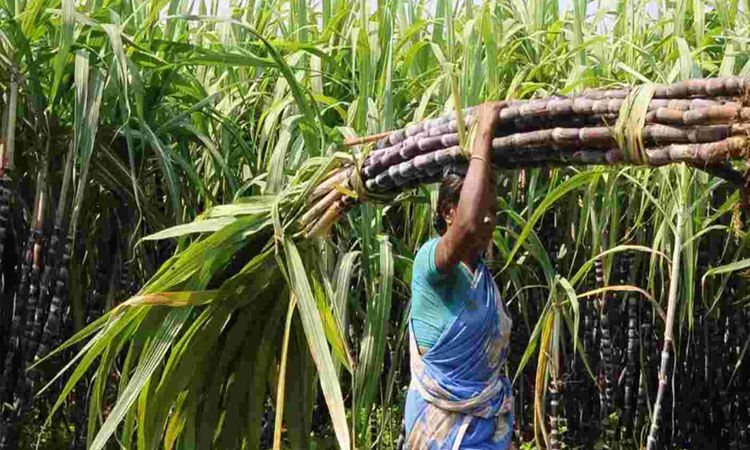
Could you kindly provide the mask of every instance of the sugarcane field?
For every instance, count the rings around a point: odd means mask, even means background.
[[[205,449],[317,450],[750,449],[750,0],[0,0],[0,450]]]

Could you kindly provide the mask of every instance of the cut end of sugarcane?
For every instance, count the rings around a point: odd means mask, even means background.
[[[343,204],[340,200],[336,200],[326,211],[322,216],[309,230],[305,235],[308,238],[318,238],[328,235],[333,225],[340,219],[343,209]]]

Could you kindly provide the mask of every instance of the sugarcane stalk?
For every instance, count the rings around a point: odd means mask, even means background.
[[[15,147],[15,133],[17,117],[17,97],[18,93],[17,72],[14,65],[10,67],[10,81],[7,94],[7,108],[3,108],[2,120],[0,124],[0,265],[5,273],[13,272],[13,267],[8,272],[3,264],[9,264],[4,259],[10,224],[10,204],[12,193],[10,189],[10,181],[7,172],[13,159],[13,155]],[[15,320],[13,304],[13,296],[8,292],[0,292],[0,298],[5,301],[0,306],[0,347],[0,363],[3,363],[10,352],[14,352],[13,348],[13,324]],[[4,394],[7,388],[2,386],[8,381],[3,379],[0,383],[0,404],[4,399]],[[3,375],[5,364],[0,367],[0,375]],[[3,285],[3,289],[7,289],[7,281]],[[11,329],[6,329],[6,324],[9,324]],[[2,419],[0,415],[0,426],[2,426]],[[0,435],[4,434],[0,430]]]
[[[107,287],[109,279],[109,273],[112,267],[112,250],[110,246],[112,238],[111,220],[103,215],[99,224],[100,233],[97,240],[101,244],[97,250],[98,262],[93,282],[93,288],[90,293],[87,303],[86,324],[90,323],[102,314],[104,307],[104,293]]]
[[[606,420],[608,416],[614,409],[614,364],[612,360],[612,348],[610,322],[609,318],[610,310],[609,294],[605,292],[599,297],[600,317],[600,331],[601,335],[599,351],[600,355],[600,360],[603,367],[604,385],[603,395],[604,403],[604,407],[602,413],[602,420]],[[595,260],[595,266],[597,282],[600,288],[606,287],[602,257]],[[600,403],[602,399],[602,393],[600,390]]]
[[[24,353],[24,363],[32,359],[35,351],[34,338],[34,329],[35,317],[38,305],[40,287],[39,285],[42,267],[43,237],[44,212],[46,203],[46,187],[47,171],[45,167],[45,171],[40,175],[38,185],[38,194],[35,207],[35,213],[32,222],[32,228],[31,233],[34,237],[33,255],[26,315]]]
[[[16,67],[12,65],[10,73],[8,112],[8,117],[3,150],[0,156],[0,166],[2,169],[0,176],[4,176],[6,169],[12,170],[14,166],[15,142],[15,136],[17,117],[17,106],[19,85],[17,79],[18,75]]]
[[[651,324],[648,319],[641,324],[639,338],[639,350],[640,368],[634,425],[634,429],[640,433],[643,417],[647,416],[649,403],[648,375],[649,364],[652,346],[650,337],[651,331]]]
[[[6,420],[4,434],[0,438],[0,450],[15,448],[18,438],[18,427],[29,408],[30,399],[32,388],[31,376],[24,376],[26,363],[33,355],[31,348],[33,337],[33,328],[39,290],[39,281],[41,272],[43,241],[43,218],[45,205],[47,167],[45,164],[45,170],[39,174],[34,208],[29,233],[29,240],[26,257],[22,269],[22,280],[16,298],[16,306],[19,310],[23,309],[20,315],[24,323],[18,334],[24,337],[15,347],[17,361],[15,369],[16,373],[9,373],[7,364],[5,376],[8,378],[3,380],[4,390],[13,390],[15,395],[12,403],[13,409]],[[8,360],[6,356],[6,365]]]
[[[11,232],[10,215],[10,199],[11,195],[8,186],[9,179],[3,175],[0,179],[0,267],[3,273],[13,272],[15,268],[5,266],[13,264],[5,257],[6,249],[6,245],[13,246],[9,241],[9,233]],[[5,328],[7,318],[11,318],[13,306],[12,298],[5,292],[0,291],[0,361],[4,361],[4,357],[6,344],[6,338],[9,333]],[[3,286],[3,290],[7,289],[7,281]]]
[[[65,161],[62,184],[55,217],[55,222],[45,258],[45,263],[40,285],[38,302],[35,314],[30,342],[30,363],[36,358],[46,321],[49,316],[50,305],[53,292],[53,285],[56,271],[59,266],[60,237],[65,234],[64,213],[68,204],[67,199],[72,176],[72,169],[74,157],[73,147],[71,142]],[[36,368],[31,374],[37,381],[41,374]]]
[[[340,184],[349,179],[354,168],[348,167],[346,168],[341,168],[337,169],[315,188],[308,197],[308,201],[312,202],[317,199],[326,194],[337,185]]]
[[[557,450],[561,449],[561,436],[562,438],[561,422],[563,421],[561,400],[562,396],[562,372],[561,368],[565,366],[561,365],[562,357],[560,350],[562,329],[562,320],[560,306],[556,301],[554,308],[554,325],[552,339],[552,349],[550,361],[550,379],[549,388],[550,402],[552,413],[550,421],[550,449]]]
[[[625,101],[630,101],[630,90],[605,91],[608,98],[599,92],[590,92],[574,97],[549,97],[544,99],[508,101],[498,113],[500,124],[492,143],[492,161],[498,169],[526,167],[578,165],[618,165],[624,163],[655,167],[682,162],[728,180],[733,184],[739,184],[741,175],[727,165],[727,159],[750,157],[750,122],[750,108],[743,107],[743,103],[721,97],[694,98],[699,95],[738,94],[750,87],[750,78],[730,77],[713,80],[693,80],[664,87],[657,87],[643,110],[645,124],[634,131],[645,147],[637,151],[637,158],[632,159],[631,141],[622,141],[619,118]],[[476,119],[476,106],[443,116],[380,135],[363,138],[357,143],[377,141],[375,147],[362,162],[360,174],[354,172],[359,165],[350,163],[337,170],[312,191],[308,198],[309,209],[297,223],[307,236],[326,233],[344,210],[357,201],[345,191],[352,185],[364,183],[368,195],[383,193],[385,198],[397,191],[440,180],[447,168],[466,166],[465,155],[460,146],[459,130],[461,125],[471,126]],[[564,126],[568,122],[585,124],[581,126]],[[674,97],[681,93],[688,93],[682,98]]]
[[[635,399],[636,381],[636,375],[638,371],[637,358],[638,334],[638,299],[633,296],[629,295],[626,298],[627,304],[628,320],[627,343],[627,362],[626,367],[627,373],[625,381],[624,397],[624,409],[622,423],[625,423],[626,435],[629,435],[632,429],[633,403]]]
[[[33,228],[29,234],[24,250],[23,259],[21,266],[21,281],[15,297],[15,303],[8,349],[7,349],[3,366],[3,370],[2,379],[0,379],[0,398],[5,398],[15,385],[16,377],[20,368],[23,345],[22,338],[24,334],[25,317],[27,305],[27,299],[29,290],[31,269],[33,262],[33,251],[36,239]]]
[[[68,270],[72,244],[72,240],[70,236],[65,236],[65,244],[63,248],[59,265],[56,270],[56,276],[54,293],[50,305],[49,313],[43,331],[41,340],[35,357],[40,359],[46,356],[54,342],[60,335],[63,324],[64,304],[67,297],[67,292]]]
[[[647,450],[654,450],[657,445],[657,435],[660,425],[662,404],[669,380],[668,379],[668,374],[670,355],[673,348],[673,331],[675,316],[680,271],[682,239],[682,228],[684,211],[680,210],[677,215],[677,218],[670,284],[663,348],[661,354],[661,363],[658,377],[659,381],[656,400],[653,409],[650,430],[647,441]]]
[[[525,116],[618,113],[623,101],[627,98],[631,90],[629,87],[622,89],[605,89],[587,90],[573,97],[553,97],[535,100],[515,100],[506,102],[507,106],[501,113],[501,119],[506,121]],[[737,103],[724,101],[721,97],[735,97],[743,95],[750,84],[747,77],[732,76],[703,79],[693,79],[669,85],[656,86],[650,109],[665,108],[686,110],[712,105]],[[427,128],[433,128],[456,118],[458,114],[454,113],[420,123],[411,125],[403,129],[385,133],[375,146],[381,148],[399,143],[407,137],[420,133]],[[378,139],[378,135],[361,138],[347,138],[347,145],[356,145]],[[476,107],[470,107],[463,110],[463,116],[470,117],[476,113]],[[709,98],[686,98],[688,97],[711,97]]]
[[[325,235],[341,216],[343,209],[342,201],[337,200],[328,208],[320,219],[306,232],[306,236],[309,238],[319,237]]]
[[[596,124],[600,126],[613,125],[623,104],[623,99],[590,100],[583,98],[551,98],[535,100],[516,106],[508,106],[500,111],[500,120],[497,137],[507,136],[525,130],[543,129],[561,127],[566,123],[581,121]],[[742,107],[741,103],[706,99],[693,99],[669,100],[654,98],[648,104],[647,124],[660,124],[696,125],[727,122],[736,119],[746,120],[750,113],[750,109]],[[396,150],[403,151],[402,155],[405,159],[420,141],[458,132],[458,121],[447,117],[439,118],[392,132],[389,139],[380,141],[378,148],[370,153],[370,161]],[[474,114],[466,112],[466,126],[471,126],[476,118]]]
[[[618,148],[605,149],[587,146],[566,148],[542,147],[507,147],[503,141],[497,139],[493,141],[492,159],[497,168],[509,168],[526,167],[536,162],[561,162],[570,165],[616,165],[626,162],[624,152]],[[746,136],[732,136],[719,141],[694,144],[674,144],[646,149],[647,165],[654,167],[683,162],[698,168],[723,165],[727,159],[747,157],[750,153],[750,138]],[[455,145],[450,147],[418,155],[413,159],[389,166],[372,178],[367,178],[366,172],[372,175],[376,171],[362,171],[367,189],[375,191],[402,188],[411,180],[426,176],[433,176],[442,171],[445,166],[466,161],[459,146]],[[605,142],[601,137],[592,138],[593,134],[586,130],[585,134],[590,143],[593,139],[599,140],[597,145],[604,146]],[[720,138],[723,134],[722,127],[717,127],[709,132]]]

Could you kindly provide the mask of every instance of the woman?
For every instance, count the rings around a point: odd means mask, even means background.
[[[440,186],[436,223],[441,236],[425,243],[418,252],[414,264],[412,280],[412,300],[410,324],[411,383],[406,402],[406,450],[500,449],[511,448],[513,409],[511,383],[502,373],[512,322],[500,298],[496,285],[482,259],[482,255],[489,245],[495,225],[496,199],[493,170],[490,163],[491,141],[503,104],[494,102],[480,105],[476,133],[465,181],[454,175],[446,178]]]

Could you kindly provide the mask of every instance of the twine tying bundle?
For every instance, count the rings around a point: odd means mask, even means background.
[[[635,165],[648,165],[648,160],[646,148],[643,142],[643,131],[646,121],[649,104],[656,91],[656,86],[651,83],[637,86],[630,90],[626,98],[622,103],[615,127],[615,137],[625,162]]]

